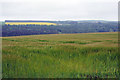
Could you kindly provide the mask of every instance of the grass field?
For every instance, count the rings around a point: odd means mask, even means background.
[[[117,32],[107,32],[105,33],[91,33],[71,34],[59,34],[39,35],[22,36],[10,37],[4,37],[2,38],[3,42],[2,50],[3,50],[2,54],[2,58],[3,64],[2,62],[3,72],[3,78],[77,78],[100,77],[105,78],[103,77],[110,78],[114,78],[119,76],[118,69],[118,57],[117,59],[118,51],[118,36]]]
[[[5,22],[6,25],[9,25],[7,24],[12,25],[30,25],[28,24],[34,25],[32,24],[37,25],[57,25],[54,23],[42,22]]]

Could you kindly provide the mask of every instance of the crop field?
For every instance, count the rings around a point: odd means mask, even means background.
[[[2,60],[3,78],[89,78],[93,77],[110,78],[115,78],[119,76],[119,72],[118,70],[119,66],[118,61],[118,33],[116,32],[106,32],[104,33],[91,33],[71,34],[57,34],[37,35],[23,36],[3,37],[2,40]]]
[[[5,22],[6,25],[31,25],[29,24],[34,25],[57,25],[54,23],[42,22]]]

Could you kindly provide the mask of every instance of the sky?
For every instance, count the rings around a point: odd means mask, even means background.
[[[55,20],[59,21],[64,20],[100,20],[117,21],[118,19],[118,1],[120,0],[0,0],[0,21],[7,20]]]

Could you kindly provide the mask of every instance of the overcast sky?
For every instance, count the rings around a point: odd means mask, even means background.
[[[120,0],[0,0],[0,20],[10,20],[8,19],[17,20],[113,20],[111,21],[116,20],[117,22],[118,12],[118,1]]]

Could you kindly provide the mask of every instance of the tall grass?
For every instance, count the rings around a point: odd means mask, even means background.
[[[113,40],[117,41],[117,39],[111,37],[113,36],[106,35],[103,34],[104,38],[103,41],[102,39],[94,39],[94,40],[89,37],[91,39],[86,39],[84,36],[85,41],[81,40],[78,36],[77,40],[72,40],[73,36],[71,35],[69,35],[67,36],[72,38],[70,39],[65,38],[61,39],[64,41],[59,40],[55,37],[56,35],[51,35],[55,38],[52,40],[51,41],[51,36],[49,35],[40,36],[35,38],[32,38],[35,36],[27,37],[20,37],[12,38],[14,37],[7,38],[3,38],[3,65],[2,63],[3,69],[3,78],[83,78],[98,77],[115,78],[119,76],[118,69],[118,59],[117,54],[118,56],[118,51],[117,46],[115,46],[117,43],[108,42],[105,40],[104,39],[110,39]],[[114,46],[102,46],[104,45],[100,42],[104,42],[104,44],[106,44],[110,43]],[[84,42],[88,43],[89,41],[89,44],[79,44],[79,42]],[[63,37],[67,35],[68,34],[64,35],[57,35],[58,36],[62,38]],[[79,34],[80,37],[83,34]],[[93,36],[91,37],[95,37],[97,36]],[[76,34],[77,36],[79,35],[77,34]],[[114,37],[116,36],[114,35],[113,35]],[[105,38],[106,36],[108,37],[106,38]],[[85,34],[88,35],[90,34]],[[97,46],[96,44],[97,42]]]

